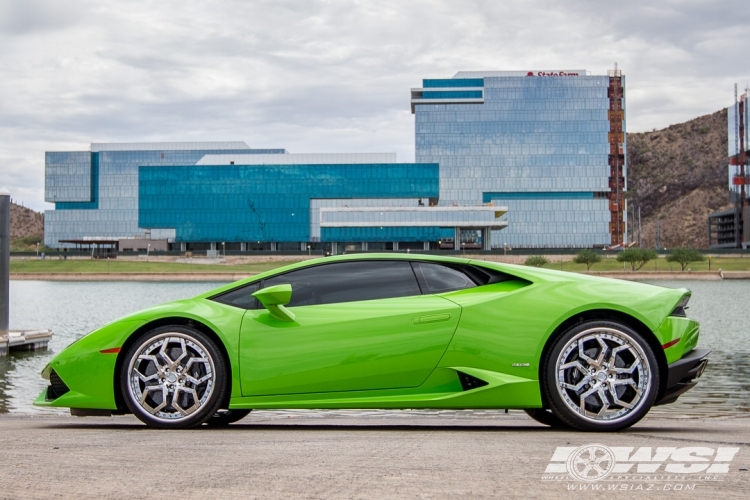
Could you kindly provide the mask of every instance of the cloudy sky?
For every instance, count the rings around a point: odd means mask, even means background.
[[[38,210],[52,207],[44,202],[44,150],[86,150],[91,142],[243,140],[255,148],[282,147],[292,152],[397,152],[399,161],[412,161],[414,156],[413,118],[409,110],[409,88],[419,86],[422,78],[450,77],[460,70],[582,69],[602,75],[617,62],[627,77],[629,131],[658,129],[718,110],[732,103],[734,82],[744,88],[750,81],[748,64],[750,12],[746,0],[603,2],[599,0],[326,1],[258,0],[147,1],[75,0],[0,0],[0,185],[7,185],[16,200]]]

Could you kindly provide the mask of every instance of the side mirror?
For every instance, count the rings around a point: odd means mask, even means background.
[[[291,301],[292,293],[292,288],[290,284],[282,284],[261,289],[252,294],[256,298],[260,301],[273,317],[279,320],[289,322],[294,321],[295,317],[294,313],[283,307]]]

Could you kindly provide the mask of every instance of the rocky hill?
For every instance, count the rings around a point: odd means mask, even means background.
[[[43,240],[44,224],[44,215],[17,204],[11,202],[10,227],[11,247],[26,246],[31,246],[34,242]]]
[[[671,248],[682,246],[697,248],[708,248],[707,214],[729,207],[727,171],[727,113],[725,109],[720,111],[660,130],[627,135],[628,159],[628,195],[629,205],[641,206],[643,234],[642,243],[644,247],[653,247],[655,242],[657,218],[661,229],[661,246]]]

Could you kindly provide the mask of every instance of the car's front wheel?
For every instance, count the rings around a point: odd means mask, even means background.
[[[159,428],[186,428],[201,425],[216,414],[226,391],[226,371],[223,359],[213,340],[203,333],[193,328],[177,325],[155,328],[138,339],[127,352],[123,361],[120,380],[123,398],[134,415],[149,426]]]
[[[659,373],[656,358],[649,344],[636,332],[626,325],[609,321],[588,321],[570,328],[557,339],[546,355],[543,376],[545,398],[554,414],[564,423],[578,429],[588,431],[614,431],[626,428],[638,422],[651,408],[657,395],[659,384]]]

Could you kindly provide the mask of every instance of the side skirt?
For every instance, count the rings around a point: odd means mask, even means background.
[[[232,398],[229,405],[230,409],[416,409],[488,409],[533,408],[542,406],[539,381],[501,373],[465,367],[437,368],[430,377],[420,386],[415,388],[323,393],[292,394],[268,396],[256,396]],[[460,372],[487,383],[479,387],[464,389],[465,385],[461,383]]]

